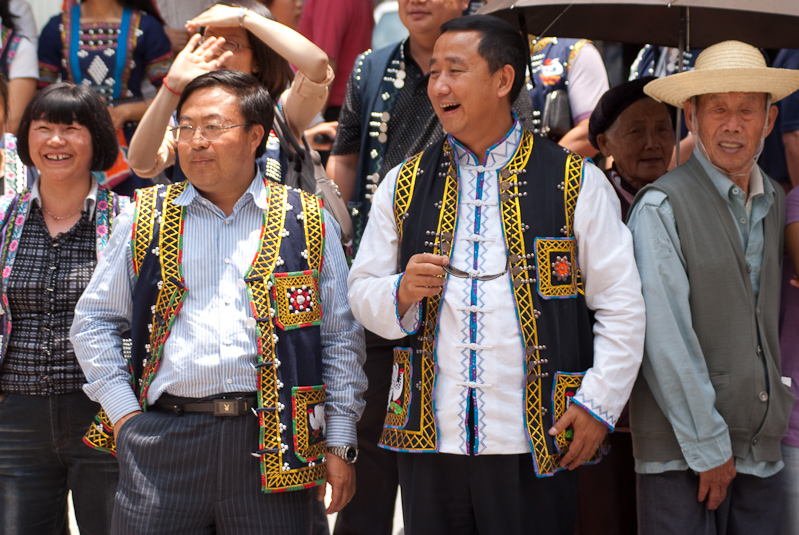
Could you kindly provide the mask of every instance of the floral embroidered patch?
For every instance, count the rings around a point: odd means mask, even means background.
[[[272,282],[273,300],[275,308],[275,322],[283,331],[304,327],[320,325],[322,314],[319,292],[318,273],[315,269],[297,272],[278,273],[272,274]]]
[[[537,270],[537,287],[539,295],[545,299],[573,298],[577,296],[576,257],[576,243],[574,238],[537,238],[535,240],[535,246]]]

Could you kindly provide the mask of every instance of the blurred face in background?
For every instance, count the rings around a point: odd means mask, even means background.
[[[250,74],[254,74],[257,70],[252,48],[247,31],[243,28],[235,27],[229,27],[219,28],[210,26],[205,29],[204,38],[215,37],[220,37],[224,38],[226,42],[238,45],[233,52],[232,57],[225,61],[224,67],[233,70]]]
[[[425,34],[437,37],[440,33],[440,26],[448,21],[461,16],[464,10],[468,8],[469,0],[399,0],[398,12],[401,21],[408,30],[411,36],[417,37]]]
[[[260,0],[272,13],[277,21],[293,29],[297,29],[303,8],[304,0]]]

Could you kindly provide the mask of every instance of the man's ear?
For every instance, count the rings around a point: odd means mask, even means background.
[[[501,98],[509,94],[513,85],[515,77],[515,70],[510,64],[506,64],[498,70],[495,74],[497,82],[497,96]]]
[[[694,122],[694,118],[696,111],[693,99],[686,100],[683,105],[683,110],[686,124],[689,131],[695,135],[697,134],[693,131],[692,126]]]
[[[766,119],[767,121],[767,129],[765,133],[764,137],[767,137],[771,132],[775,123],[779,111],[777,105],[771,105],[768,111],[768,115]]]
[[[263,125],[259,124],[253,124],[249,132],[251,137],[250,141],[251,145],[251,149],[254,154],[258,147],[262,142],[265,131]]]

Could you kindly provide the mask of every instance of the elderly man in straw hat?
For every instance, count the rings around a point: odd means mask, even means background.
[[[773,103],[799,89],[799,72],[768,68],[758,49],[732,40],[707,48],[698,58],[695,70],[649,82],[644,91],[656,99],[684,108],[687,123],[697,142],[691,159],[640,192],[630,210],[630,225],[647,308],[645,356],[631,399],[631,423],[638,481],[639,531],[645,534],[777,534],[781,508],[780,471],[783,467],[780,446],[794,398],[780,371],[778,328],[784,209],[783,190],[763,173],[755,161],[778,113]]]

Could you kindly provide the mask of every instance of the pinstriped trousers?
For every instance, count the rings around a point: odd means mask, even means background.
[[[186,414],[179,416],[171,412],[151,411],[132,417],[120,430],[117,443],[120,477],[112,521],[112,533],[116,535],[208,535],[213,534],[310,535],[312,522],[312,505],[317,489],[267,494],[261,491],[259,460],[250,454],[257,449],[259,428],[257,419],[250,415],[234,417],[217,417],[205,414]]]

